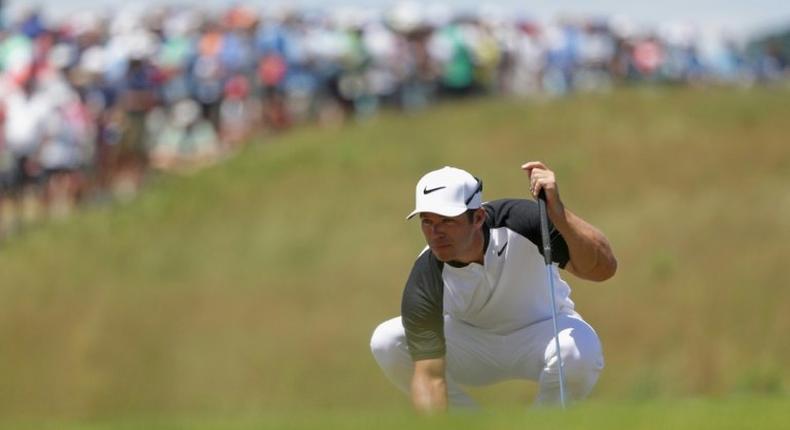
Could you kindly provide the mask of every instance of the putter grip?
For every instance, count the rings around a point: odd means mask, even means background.
[[[545,191],[541,189],[538,196],[538,202],[540,217],[540,225],[544,260],[546,265],[550,265],[552,263],[551,244],[549,233],[548,220]]]

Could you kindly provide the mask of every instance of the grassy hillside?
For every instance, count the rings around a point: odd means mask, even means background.
[[[608,234],[621,264],[616,278],[599,285],[569,278],[578,309],[597,329],[603,341],[607,366],[593,396],[596,401],[650,400],[707,395],[764,394],[785,398],[789,386],[790,320],[787,266],[790,231],[790,89],[751,90],[674,90],[640,89],[540,103],[481,101],[439,107],[418,116],[387,115],[337,131],[310,129],[294,132],[273,142],[253,145],[235,159],[191,177],[160,179],[133,203],[89,210],[69,222],[36,229],[0,249],[0,417],[60,419],[143,415],[216,416],[302,411],[398,411],[408,405],[380,374],[368,350],[368,337],[377,323],[398,313],[402,284],[423,241],[416,224],[402,220],[413,206],[413,185],[423,172],[449,164],[466,168],[485,181],[485,199],[526,196],[528,184],[518,165],[539,158],[556,170],[565,204]],[[530,384],[513,382],[473,391],[483,404],[513,407],[529,402],[534,391]]]

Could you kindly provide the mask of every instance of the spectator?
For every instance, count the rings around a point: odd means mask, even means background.
[[[42,177],[41,166],[37,156],[47,135],[46,121],[53,113],[53,104],[48,95],[39,88],[35,69],[31,67],[29,72],[18,85],[14,85],[3,98],[5,115],[4,134],[5,147],[8,151],[12,161],[14,175],[11,184],[10,197],[17,214],[21,214],[27,219],[34,219],[38,213],[34,201],[41,191],[40,184]]]

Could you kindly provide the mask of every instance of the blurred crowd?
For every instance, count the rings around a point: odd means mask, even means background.
[[[383,109],[417,110],[438,101],[481,94],[530,98],[558,96],[579,91],[603,91],[622,83],[719,84],[746,85],[785,78],[788,73],[788,59],[769,49],[747,56],[744,48],[720,33],[710,33],[688,25],[665,25],[648,31],[624,19],[560,19],[549,24],[518,18],[496,10],[457,15],[447,8],[402,3],[382,13],[344,8],[322,13],[290,10],[265,11],[239,6],[216,12],[194,8],[122,9],[109,14],[81,13],[52,24],[34,9],[7,22],[0,34],[0,237],[31,220],[68,215],[79,202],[108,196],[133,197],[148,173],[157,170],[187,171],[213,162],[238,150],[252,134],[265,137],[307,122],[330,126],[368,117]]]

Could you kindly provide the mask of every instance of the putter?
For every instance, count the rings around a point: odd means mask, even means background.
[[[554,331],[554,337],[559,369],[560,397],[561,408],[565,409],[566,405],[564,377],[564,368],[560,352],[559,333],[557,319],[557,315],[554,283],[551,268],[552,263],[551,248],[548,226],[548,220],[545,191],[541,189],[538,196],[538,200],[543,251],[544,258],[547,276],[549,283],[549,290],[552,308],[552,316]]]

